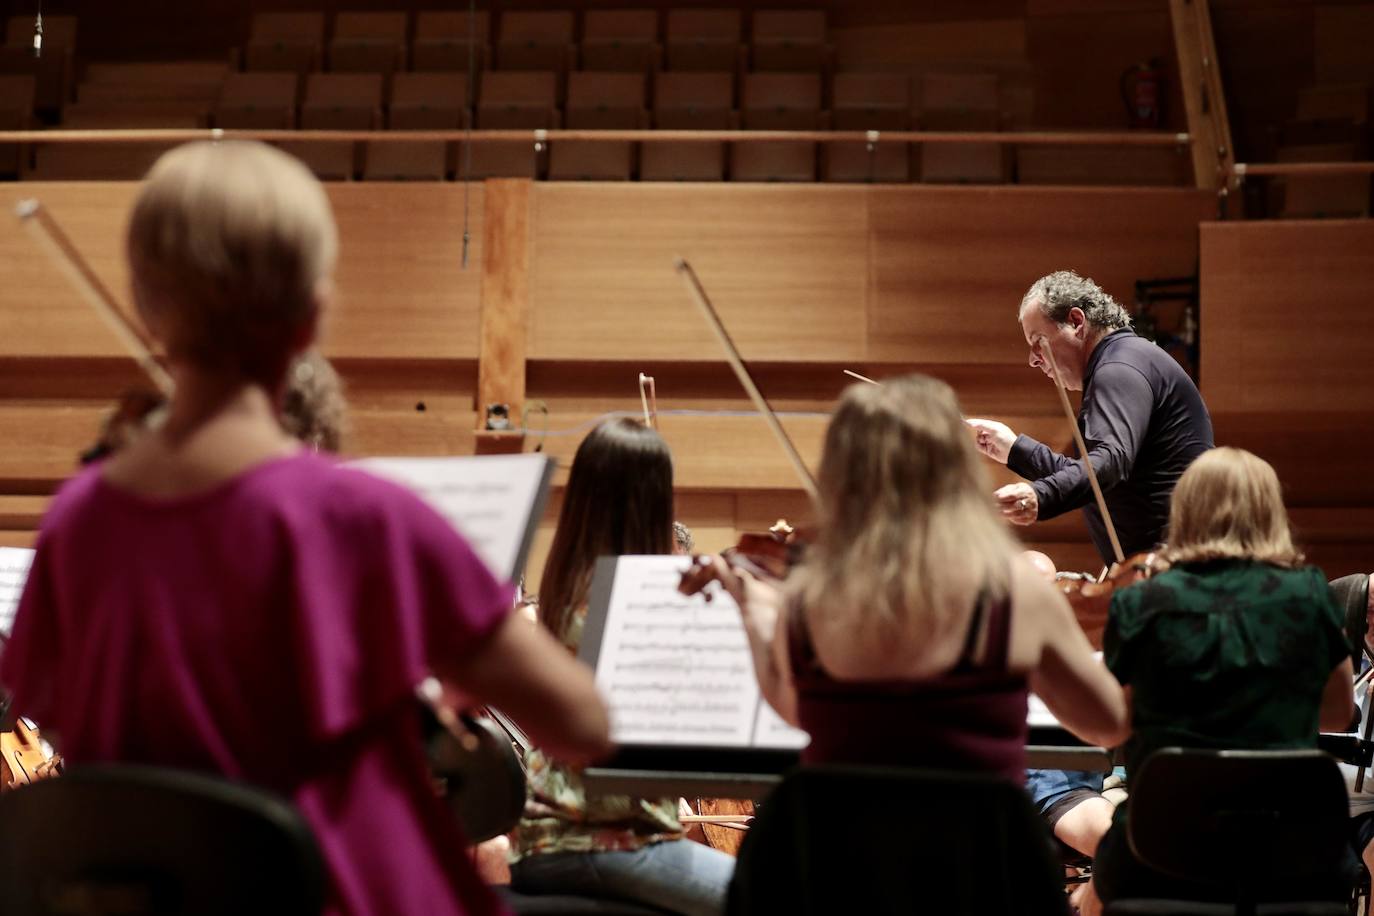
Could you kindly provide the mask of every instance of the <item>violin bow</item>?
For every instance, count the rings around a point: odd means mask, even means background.
[[[639,376],[639,387],[645,425],[651,429],[657,430],[657,413],[655,379],[651,376],[641,372]]]
[[[21,200],[16,207],[16,215],[29,234],[65,274],[73,286],[104,321],[135,361],[164,396],[170,397],[175,386],[171,377],[154,356],[151,342],[146,339],[141,329],[129,319],[113,295],[86,261],[50,212],[36,199]]]
[[[1094,495],[1098,507],[1102,515],[1117,564],[1125,559],[1112,518],[1107,507],[1106,502],[1080,430],[1048,339],[1042,335],[1037,340],[1050,366],[1065,415],[1068,420]]]
[[[754,404],[783,448],[800,479],[803,488],[815,504],[819,502],[818,489],[815,480],[769,404],[756,385],[691,265],[683,257],[677,257],[674,264],[676,271],[682,276],[690,294],[726,352],[729,363]]]
[[[881,386],[881,383],[851,370],[847,369],[843,369],[842,372],[847,375],[857,380],[871,384]]]

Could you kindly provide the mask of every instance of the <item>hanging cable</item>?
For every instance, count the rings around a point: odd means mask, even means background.
[[[471,139],[475,116],[476,74],[476,0],[469,0],[468,13],[468,76],[466,90],[467,95],[465,111],[466,120],[462,170],[463,198],[462,270],[466,270],[468,266],[470,241],[470,181],[472,144]]]

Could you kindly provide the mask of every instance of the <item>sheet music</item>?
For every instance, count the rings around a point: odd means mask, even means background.
[[[11,632],[24,584],[34,556],[34,550],[27,548],[0,547],[0,637],[7,637]]]
[[[798,748],[810,741],[805,733],[784,723],[763,700],[754,674],[752,658],[738,607],[728,595],[718,589],[709,603],[701,595],[686,597],[676,591],[679,579],[690,558],[670,556],[602,557],[596,569],[580,656],[595,668],[596,680],[611,709],[613,739],[619,743],[743,747]]]
[[[554,465],[553,459],[541,454],[426,458],[372,458],[355,461],[351,465],[411,488],[461,532],[490,569],[514,582],[519,581],[536,524],[542,514]]]
[[[1049,709],[1042,699],[1032,692],[1028,697],[1027,725],[1031,728],[1057,728],[1062,727],[1056,716]],[[1092,656],[1100,663],[1104,663],[1104,653],[1100,651],[1095,651]]]

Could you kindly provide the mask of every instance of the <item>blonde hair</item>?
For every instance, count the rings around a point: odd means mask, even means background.
[[[1202,454],[1181,476],[1173,492],[1169,524],[1169,540],[1165,555],[1173,563],[1193,563],[1224,559],[1249,559],[1289,568],[1303,565],[1303,555],[1295,548],[1277,474],[1269,463],[1245,450],[1221,446]]]
[[[986,586],[995,599],[1008,594],[1014,542],[993,510],[988,481],[952,390],[943,382],[916,374],[875,385],[857,384],[846,390],[828,428],[818,483],[820,494],[818,541],[807,560],[799,595],[804,606],[854,616],[861,622],[912,637],[933,636],[964,620],[975,594]]]
[[[126,239],[136,301],[145,319],[159,334],[171,354],[202,367],[231,371],[271,384],[278,384],[302,330],[315,320],[321,285],[332,275],[337,252],[337,230],[323,188],[303,164],[279,150],[256,142],[197,142],[168,151],[154,164],[134,205]]]
[[[297,356],[288,369],[280,413],[281,423],[287,434],[316,449],[334,453],[340,452],[347,427],[347,405],[342,381],[331,363],[316,350],[311,349]]]

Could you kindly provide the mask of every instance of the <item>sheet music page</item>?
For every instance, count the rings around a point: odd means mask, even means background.
[[[27,548],[0,547],[0,636],[8,636],[11,632],[24,584],[34,556],[34,550]]]
[[[687,597],[677,593],[678,580],[691,558],[671,556],[637,556],[603,559],[598,563],[582,657],[595,663],[596,680],[611,709],[613,739],[619,743],[792,748],[804,746],[809,736],[782,723],[763,700],[755,677],[751,655],[737,604],[722,590],[716,589],[710,603],[701,595]]]
[[[1061,727],[1061,724],[1055,715],[1051,712],[1042,699],[1032,692],[1028,697],[1027,723],[1029,727],[1052,728]],[[1104,657],[1101,651],[1093,652],[1094,657],[1099,663],[1103,663]]]
[[[411,488],[464,536],[492,571],[516,582],[521,574],[535,527],[542,513],[553,471],[553,459],[543,455],[525,454],[428,458],[367,458],[349,464]]]

